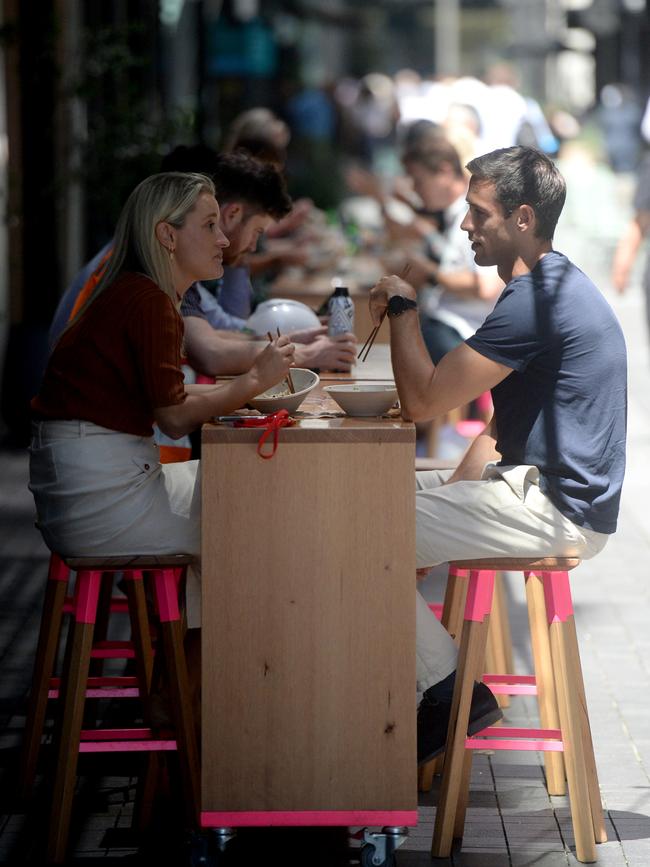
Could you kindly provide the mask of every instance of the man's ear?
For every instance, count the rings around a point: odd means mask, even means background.
[[[173,252],[175,247],[176,240],[174,227],[167,222],[162,221],[156,224],[155,231],[156,238],[168,251]]]
[[[227,230],[232,229],[242,221],[244,210],[242,203],[236,201],[227,203],[220,208],[220,220],[221,226],[227,235]]]
[[[523,204],[518,207],[517,222],[517,228],[521,231],[530,231],[534,230],[536,220],[536,216],[533,208],[527,204]]]

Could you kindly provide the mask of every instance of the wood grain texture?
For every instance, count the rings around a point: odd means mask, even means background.
[[[415,699],[415,571],[413,442],[386,442],[383,432],[374,442],[292,442],[285,438],[273,460],[263,462],[246,436],[240,444],[214,441],[214,428],[203,429],[203,682],[202,686],[203,810],[285,810],[416,809]]]

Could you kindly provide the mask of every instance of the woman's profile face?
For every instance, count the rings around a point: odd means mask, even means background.
[[[215,279],[223,275],[223,250],[230,244],[219,225],[219,207],[215,197],[206,192],[200,194],[194,207],[187,215],[184,224],[179,228],[174,228],[174,244],[171,262],[174,284],[177,292],[182,295],[195,281]]]

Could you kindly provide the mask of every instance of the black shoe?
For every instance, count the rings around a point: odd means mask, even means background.
[[[423,764],[442,753],[445,747],[451,707],[451,700],[440,699],[430,695],[429,689],[425,693],[418,709],[417,722],[417,755],[418,765]],[[470,736],[501,719],[503,715],[494,695],[486,685],[479,682],[474,685],[468,730]]]

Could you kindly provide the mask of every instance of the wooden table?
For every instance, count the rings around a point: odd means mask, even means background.
[[[288,269],[280,274],[272,284],[271,293],[272,297],[285,298],[302,302],[317,310],[333,291],[332,280],[333,276],[340,276],[341,284],[347,286],[355,307],[355,332],[359,340],[363,343],[373,327],[368,305],[369,291],[384,273],[378,260],[368,256],[357,256],[352,258],[348,269],[342,275],[335,275],[335,271],[306,272],[302,269]],[[376,342],[389,343],[389,331],[386,322],[377,335]]]
[[[283,825],[414,825],[417,820],[416,774],[414,428],[400,419],[335,418],[302,418],[294,427],[281,429],[279,447],[273,459],[261,460],[256,451],[260,430],[205,424],[202,437],[202,825],[208,827]],[[321,412],[323,398],[316,393],[300,410]]]

